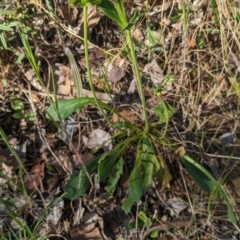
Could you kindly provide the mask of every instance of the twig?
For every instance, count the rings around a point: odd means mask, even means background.
[[[172,229],[176,227],[185,227],[190,224],[193,220],[192,218],[188,218],[190,219],[174,221],[166,224],[161,223],[161,224],[156,225],[152,227],[147,230],[146,230],[141,239],[142,240],[146,239],[146,237],[150,234],[155,231],[159,231],[168,230]],[[198,224],[202,222],[206,222],[207,218],[208,217],[204,217],[197,220],[196,221],[197,225]]]

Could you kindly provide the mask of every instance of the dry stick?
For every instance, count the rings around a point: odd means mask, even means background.
[[[192,218],[188,218],[190,219],[174,221],[164,225],[162,223],[152,227],[147,230],[146,231],[143,235],[141,239],[142,240],[143,240],[150,234],[155,231],[169,230],[174,228],[177,227],[185,227],[190,224],[193,220]],[[197,225],[198,224],[202,222],[205,222],[208,218],[206,217],[204,217],[197,220],[196,221]]]

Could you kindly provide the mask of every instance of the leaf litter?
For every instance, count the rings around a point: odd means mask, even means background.
[[[52,205],[62,194],[70,172],[94,161],[98,151],[110,151],[116,142],[111,139],[113,129],[103,120],[99,120],[99,113],[89,111],[90,107],[81,111],[79,121],[70,118],[61,123],[67,133],[60,132],[52,126],[42,113],[40,105],[49,106],[48,94],[39,83],[35,73],[25,61],[18,65],[13,62],[14,54],[3,51],[0,86],[0,119],[1,127],[9,139],[16,139],[17,144],[11,141],[27,171],[21,175],[18,160],[7,151],[7,147],[1,139],[0,146],[1,173],[0,198],[4,200],[1,204],[0,232],[9,233],[8,226],[21,231],[18,221],[28,225],[33,229],[38,215],[44,214],[42,197],[46,204],[49,198],[42,193],[49,191],[51,207],[46,207],[46,217],[38,231],[39,236],[52,233],[61,235],[68,239],[121,239],[146,237],[150,232],[138,226],[133,230],[128,228],[129,217],[136,221],[151,219],[148,226],[150,231],[154,229],[161,232],[157,235],[162,239],[169,237],[167,233],[170,228],[174,238],[183,237],[189,239],[196,230],[190,220],[194,214],[197,219],[196,223],[201,231],[199,238],[213,239],[211,233],[217,238],[237,239],[240,235],[236,228],[222,218],[218,222],[216,214],[226,215],[226,209],[220,208],[212,216],[209,235],[201,219],[208,216],[207,196],[196,185],[178,161],[186,152],[212,170],[218,177],[227,173],[226,182],[227,190],[234,201],[238,201],[237,194],[239,187],[239,165],[236,161],[240,158],[238,145],[239,131],[238,115],[239,107],[238,86],[239,64],[239,44],[233,29],[238,17],[230,14],[229,5],[224,9],[214,5],[208,6],[205,1],[194,1],[186,7],[183,3],[172,4],[155,1],[154,5],[146,11],[146,2],[130,3],[129,15],[137,8],[147,15],[145,20],[139,25],[134,33],[136,37],[136,48],[139,63],[144,73],[143,77],[145,94],[148,102],[149,110],[155,107],[155,116],[158,112],[163,125],[167,119],[166,115],[173,115],[167,133],[169,138],[177,140],[178,144],[175,153],[169,151],[165,145],[155,147],[159,153],[163,153],[162,163],[166,166],[165,184],[161,186],[154,182],[154,186],[133,206],[130,216],[118,211],[128,194],[130,172],[136,150],[133,146],[122,156],[125,165],[113,181],[119,178],[117,186],[109,197],[105,190],[112,187],[104,182],[100,184],[98,188],[94,187],[83,197],[79,198],[82,203],[78,206],[76,200],[71,202],[63,198]],[[39,34],[32,36],[31,44],[34,49],[40,41],[39,47],[42,53],[39,57],[39,65],[45,83],[49,83],[51,93],[53,97],[50,69],[52,69],[57,89],[57,98],[71,97],[74,93],[69,66],[57,41],[57,36],[54,25],[45,17],[38,24],[32,20],[33,28],[39,28]],[[107,80],[113,83],[110,88],[110,94],[108,88],[103,89],[96,85],[98,98],[114,104],[121,110],[122,118],[113,114],[109,117],[114,123],[121,122],[125,117],[129,122],[141,125],[142,119],[134,106],[138,103],[134,77],[127,66],[121,67],[115,61],[106,71]],[[105,66],[113,56],[105,54],[109,49],[114,55],[120,53],[113,50],[123,43],[116,25],[97,12],[93,7],[89,13],[90,29],[90,42],[95,43],[97,48],[91,48],[90,61],[94,72],[101,66]],[[26,111],[32,111],[31,105],[17,85],[38,96],[44,96],[33,102],[39,123],[46,132],[45,136],[49,149],[41,146],[40,135],[34,122],[13,118],[10,96],[15,95],[21,100]],[[61,22],[71,29],[75,29],[81,36],[82,26],[82,14],[79,8],[70,9],[61,2],[57,9]],[[64,33],[64,39],[71,48],[79,64],[79,72],[85,77],[85,62],[81,40]],[[72,222],[72,216],[80,209],[85,211],[77,224]],[[169,107],[167,111],[161,104],[163,100],[158,95],[158,87],[162,87],[165,92],[162,96]],[[92,97],[86,78],[83,77],[84,96]],[[22,182],[31,200],[27,199],[18,189]],[[227,49],[220,35],[220,31],[224,32],[226,39],[231,39]],[[18,210],[14,221],[10,217],[9,207]],[[222,11],[223,22],[219,26],[217,11]],[[30,8],[38,14],[43,10],[33,4]],[[123,51],[119,59],[129,60]],[[239,211],[238,205],[233,203],[235,212]],[[186,224],[193,231],[184,231]],[[121,167],[114,164],[113,172]],[[173,81],[168,81],[170,75],[175,77]],[[76,145],[80,146],[80,153],[76,151]],[[47,225],[48,219],[55,226]],[[92,171],[90,177],[94,180],[95,176]],[[180,226],[181,230],[175,230],[176,226]],[[99,73],[98,78],[104,81]],[[54,160],[54,154],[59,161]],[[25,11],[29,10],[28,3]]]

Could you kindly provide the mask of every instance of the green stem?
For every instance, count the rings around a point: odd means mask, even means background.
[[[137,60],[135,52],[134,45],[132,39],[131,31],[130,30],[126,30],[126,36],[130,50],[130,54],[133,66],[135,78],[136,78],[138,91],[141,99],[142,104],[143,112],[145,123],[145,129],[147,133],[149,130],[149,124],[147,112],[145,96],[144,94],[142,81],[141,77]]]
[[[93,96],[97,105],[99,108],[103,116],[106,120],[107,122],[111,124],[111,122],[109,119],[109,118],[104,112],[100,104],[98,99],[97,98],[94,88],[92,80],[92,76],[91,71],[89,60],[88,43],[88,26],[87,15],[87,11],[88,7],[87,6],[83,6],[84,25],[84,46],[85,58],[87,73],[88,80],[89,82],[90,88],[93,94]]]

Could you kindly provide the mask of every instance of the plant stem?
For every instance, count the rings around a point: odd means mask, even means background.
[[[137,60],[135,52],[134,45],[132,39],[131,31],[130,30],[126,30],[126,36],[130,50],[130,54],[133,66],[135,78],[136,78],[138,91],[141,99],[142,104],[143,112],[145,123],[145,129],[147,133],[149,130],[149,124],[148,117],[147,113],[145,96],[144,94],[142,81],[141,77]]]
[[[93,96],[97,105],[99,108],[104,118],[107,122],[111,124],[111,122],[109,119],[109,118],[104,112],[100,104],[99,105],[99,101],[97,98],[94,88],[92,80],[92,76],[91,71],[89,60],[88,45],[88,26],[87,15],[87,11],[88,7],[87,6],[83,6],[84,25],[84,48],[85,58],[87,73],[88,80],[89,82],[90,88],[93,94]]]

